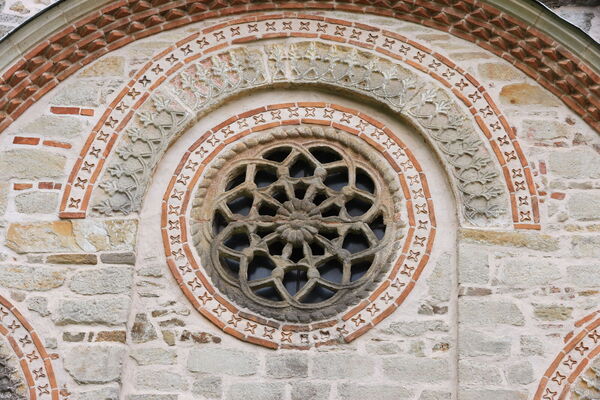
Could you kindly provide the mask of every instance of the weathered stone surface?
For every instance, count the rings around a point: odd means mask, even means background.
[[[283,383],[250,382],[247,383],[234,383],[228,390],[225,398],[228,400],[281,400],[284,396],[285,387]]]
[[[50,311],[48,309],[48,301],[46,297],[38,296],[35,296],[27,298],[27,308],[32,311],[36,312],[44,317],[50,315]]]
[[[396,321],[390,324],[388,329],[391,333],[411,337],[417,337],[429,332],[448,332],[449,328],[445,322],[440,320],[427,320],[423,321]]]
[[[210,343],[219,343],[223,340],[219,337],[211,334],[207,332],[191,332],[187,330],[184,330],[179,338],[183,342],[190,340],[195,343],[201,344]]]
[[[438,262],[436,262],[435,267],[427,280],[428,288],[430,296],[439,301],[449,301],[452,288],[452,279],[451,275],[452,271],[448,267],[448,261],[452,259],[452,255],[448,253],[444,253]]]
[[[561,278],[561,272],[558,266],[547,260],[532,259],[528,260],[515,260],[509,259],[503,261],[501,267],[499,275],[499,282],[504,285],[515,287],[527,287],[545,285],[549,284]]]
[[[47,214],[54,212],[58,209],[59,194],[55,192],[40,192],[36,191],[34,192],[21,193],[15,197],[15,205],[16,209],[19,213],[30,214],[34,214],[38,213]]]
[[[19,253],[32,252],[38,252],[42,253],[49,252],[74,251],[81,251],[81,248],[76,244],[73,232],[71,221],[57,221],[53,222],[44,222],[25,224],[11,224],[8,229],[6,243],[8,247]]]
[[[131,252],[125,252],[123,253],[104,253],[100,255],[101,261],[106,264],[118,264],[135,265],[135,259],[136,261],[135,253]]]
[[[8,194],[10,186],[8,182],[4,182],[0,181],[0,216],[2,216],[5,214],[8,200]]]
[[[62,86],[60,91],[57,92],[51,100],[51,104],[63,106],[80,106],[94,107],[99,105],[100,90],[100,86],[95,83],[83,81],[72,81],[74,82]]]
[[[551,236],[537,233],[511,232],[502,232],[473,229],[460,229],[460,238],[466,240],[488,244],[505,246],[510,247],[523,247],[531,249],[549,252],[554,251],[559,249],[559,240]]]
[[[339,398],[345,400],[361,400],[373,398],[377,397],[377,400],[393,400],[412,399],[413,393],[401,386],[379,385],[361,385],[350,383],[346,383],[338,386],[338,390]]]
[[[577,147],[577,148],[561,150],[550,153],[548,163],[549,170],[554,176],[570,179],[594,179],[600,177],[600,156],[591,147]]]
[[[92,252],[95,251],[108,251],[133,252],[134,248],[137,231],[137,220],[131,219],[125,220],[82,220],[73,222],[73,230],[77,243],[83,250]]]
[[[66,161],[65,157],[52,152],[34,149],[16,149],[11,151],[0,152],[0,179],[18,178],[23,179],[58,178],[64,177],[64,169]]]
[[[494,80],[507,81],[519,79],[523,77],[523,74],[520,72],[513,66],[508,63],[503,63],[491,62],[489,63],[483,63],[478,65],[478,70],[479,74],[482,78]]]
[[[104,294],[116,294],[123,293],[129,290],[133,283],[133,270],[129,267],[107,267],[107,268],[84,270],[77,272],[72,278],[68,288],[77,293],[85,295]]]
[[[527,361],[522,361],[510,365],[505,368],[505,375],[507,380],[509,384],[514,385],[526,385],[534,381],[534,372],[531,363]]]
[[[55,254],[47,256],[46,262],[50,264],[64,264],[87,265],[97,265],[97,256],[94,254],[81,254],[73,253],[71,254]]]
[[[283,378],[306,377],[308,376],[308,358],[306,354],[296,353],[288,353],[290,354],[271,355],[267,357],[266,364],[267,375],[276,378]]]
[[[521,336],[520,340],[520,344],[521,352],[525,355],[536,355],[543,356],[545,353],[544,344],[540,338],[532,336]]]
[[[487,355],[501,355],[505,356],[510,354],[511,346],[511,342],[510,338],[489,335],[470,329],[462,327],[459,331],[459,345],[461,357],[471,357]]]
[[[120,330],[112,330],[110,331],[103,331],[97,332],[95,340],[97,342],[111,342],[126,343],[126,331]]]
[[[135,379],[135,385],[138,389],[147,390],[152,390],[168,392],[171,391],[183,391],[188,389],[188,383],[185,377],[170,370],[148,369],[141,369],[137,371]]]
[[[69,399],[78,400],[119,400],[119,389],[115,387],[110,387],[106,388],[76,393],[69,396]]]
[[[30,265],[24,266],[7,266],[0,266],[0,286],[16,289],[43,291],[48,290],[62,286],[66,278],[66,272],[65,270],[42,266],[34,266]]]
[[[368,353],[378,355],[382,355],[397,354],[401,352],[401,347],[397,343],[389,342],[381,342],[377,341],[375,342],[371,342],[366,344],[366,349]]]
[[[421,394],[419,398],[419,400],[451,400],[452,396],[452,394],[448,392],[447,392],[424,390]]]
[[[588,221],[591,220],[600,220],[600,192],[580,192],[578,193],[574,193],[569,196],[568,203],[568,208],[570,216],[578,220]]]
[[[486,248],[467,243],[460,242],[458,250],[458,259],[459,281],[462,285],[471,284],[485,284],[489,282],[489,253]]]
[[[115,56],[108,57],[104,57],[82,71],[79,75],[81,77],[97,77],[116,76],[121,77],[124,73],[125,60],[123,57]]]
[[[572,255],[575,257],[587,257],[600,258],[600,236],[572,236],[571,241]]]
[[[541,305],[537,304],[539,305],[534,305],[534,315],[539,319],[546,321],[562,321],[570,319],[574,308],[557,304],[547,305]]]
[[[197,396],[201,396],[202,398],[215,399],[220,399],[222,395],[222,378],[217,376],[201,376],[194,381],[192,385],[192,393]]]
[[[79,342],[83,341],[86,335],[85,332],[64,332],[63,335],[63,340],[66,342]]]
[[[85,384],[113,382],[119,380],[124,352],[122,348],[117,346],[98,345],[94,346],[85,346],[81,345],[73,348],[67,352],[64,358],[64,366],[68,373],[79,383]]]
[[[571,283],[579,287],[592,287],[596,288],[600,286],[600,265],[596,264],[589,264],[587,265],[575,265],[567,267],[567,275]]]
[[[383,373],[389,378],[397,382],[406,383],[413,383],[417,382],[424,383],[431,383],[445,381],[450,378],[450,367],[447,359],[440,359],[404,356],[393,356],[383,359]]]
[[[135,317],[134,323],[131,330],[131,335],[133,343],[143,343],[154,340],[158,337],[155,329],[152,324],[148,320],[147,315],[142,313],[137,313]]]
[[[208,347],[210,348],[193,349],[190,351],[187,362],[187,368],[193,372],[212,373],[215,371],[222,371],[225,375],[246,376],[256,374],[258,367],[258,360],[255,354],[237,350]]]
[[[519,83],[515,84],[512,84],[502,87],[500,94],[500,99],[503,104],[518,105],[529,105],[552,106],[558,106],[561,104],[550,93],[538,86],[525,83]]]
[[[135,395],[131,395],[126,398],[129,400],[178,400],[179,395],[171,394],[165,395],[159,394],[161,395],[153,394],[137,394]]]
[[[67,139],[75,137],[83,133],[85,127],[83,122],[80,117],[48,115],[41,115],[25,125],[23,128],[18,131],[18,134],[23,135],[38,135],[46,137],[63,138]]]
[[[135,250],[134,246],[136,238],[138,221],[133,219],[120,220],[116,219],[112,219],[105,222],[106,230],[108,234],[110,246],[107,250],[132,252]]]
[[[7,234],[7,246],[19,253],[31,252],[35,253],[68,252],[79,252],[83,251],[91,253],[99,251],[133,251],[137,232],[137,220],[118,220],[102,221],[86,220],[43,222],[34,222],[25,224],[15,223],[10,225]]]
[[[138,365],[142,366],[147,365],[170,365],[175,364],[177,357],[177,353],[173,350],[169,349],[157,348],[134,348],[129,353],[130,357],[134,359]]]
[[[348,353],[321,353],[313,356],[313,367],[311,373],[313,377],[320,379],[357,379],[367,377],[374,373],[374,363],[372,359],[358,354]]]
[[[474,390],[464,389],[459,392],[459,398],[462,400],[483,400],[481,399],[490,400],[525,400],[529,397],[526,391],[519,391],[499,389],[482,390],[472,389]]]
[[[98,324],[117,325],[126,323],[130,301],[129,297],[107,297],[105,298],[83,299],[79,298],[61,299],[58,306],[56,323],[59,325],[74,324]]]
[[[461,298],[459,302],[459,317],[461,323],[473,325],[490,325],[503,324],[519,326],[523,326],[525,321],[522,313],[515,303],[503,301],[499,301],[476,299],[477,300]]]
[[[329,394],[331,389],[328,384],[311,382],[312,381],[303,381],[299,382],[293,382],[291,390],[291,400],[320,400],[329,398]]]
[[[500,385],[502,382],[502,376],[498,368],[488,363],[472,361],[473,360],[461,360],[459,363],[459,380],[461,384],[470,385],[476,385],[486,387]]]
[[[566,124],[556,121],[539,119],[541,120],[524,120],[522,126],[524,135],[529,138],[535,141],[552,141],[570,138],[569,128]],[[562,153],[551,152],[551,158],[557,155]]]

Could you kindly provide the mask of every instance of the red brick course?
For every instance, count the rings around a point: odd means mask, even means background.
[[[103,12],[95,12],[79,20],[36,46],[7,70],[0,79],[0,132],[4,129],[32,104],[59,82],[99,57],[132,41],[187,24],[216,17],[255,11],[280,10],[339,10],[387,16],[428,26],[470,41],[510,62],[560,98],[596,130],[600,131],[600,76],[575,55],[542,32],[490,5],[473,0],[463,0],[452,2],[437,0],[422,3],[408,0],[359,0],[312,2],[266,1],[237,0],[233,1],[214,1],[186,0],[165,3],[160,0],[134,0],[119,7],[107,6]]]

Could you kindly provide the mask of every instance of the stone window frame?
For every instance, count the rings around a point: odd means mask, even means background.
[[[241,340],[271,348],[308,349],[312,347],[353,341],[393,313],[404,301],[413,289],[429,259],[435,239],[436,223],[434,207],[426,177],[419,163],[407,146],[382,123],[353,109],[328,103],[298,103],[272,104],[232,117],[203,134],[187,151],[176,168],[163,198],[161,228],[167,263],[174,277],[188,299],[198,311],[223,331]],[[252,135],[261,138],[260,133],[279,126],[291,127],[307,123],[303,116],[307,110],[316,114],[309,123],[325,128],[334,127],[361,139],[382,154],[397,175],[404,198],[412,200],[405,202],[406,235],[398,250],[398,257],[390,263],[388,271],[379,284],[358,304],[334,318],[308,324],[284,323],[258,315],[231,302],[213,286],[190,240],[193,233],[188,225],[190,209],[193,205],[194,190],[202,175],[207,173],[208,164],[220,153],[236,146],[244,146],[242,138]],[[357,132],[354,125],[360,121],[372,126],[368,131],[381,128],[385,134],[385,138]],[[231,129],[237,129],[240,121],[246,126],[227,139],[227,144],[217,144],[215,137],[222,136]],[[389,137],[402,151],[391,152],[381,143]],[[277,140],[277,133],[273,133],[257,140]],[[341,120],[344,114],[352,116],[348,123]],[[406,176],[407,171],[413,177],[409,180]]]

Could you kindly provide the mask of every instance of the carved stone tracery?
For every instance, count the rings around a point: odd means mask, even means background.
[[[277,141],[276,145],[252,147],[223,162],[224,167],[212,177],[204,179],[193,215],[196,220],[196,247],[219,288],[241,304],[271,318],[304,322],[331,316],[356,303],[372,282],[378,280],[380,272],[386,269],[394,242],[401,236],[394,195],[397,183],[385,180],[373,162],[378,158],[367,147],[347,138],[344,145],[334,138],[345,136],[343,132],[331,131],[325,140],[310,135],[310,127],[298,138],[296,129],[285,131],[290,139]]]

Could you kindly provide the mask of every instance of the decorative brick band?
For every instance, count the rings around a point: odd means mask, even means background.
[[[47,352],[39,336],[21,313],[5,298],[0,295],[0,332],[10,344],[14,353],[18,359],[24,377],[28,386],[28,399],[31,400],[58,400],[63,397],[58,388],[55,375],[52,366],[51,357]]]
[[[60,216],[64,218],[83,218],[88,208],[89,201],[102,168],[120,135],[135,113],[168,78],[202,57],[241,43],[247,44],[265,38],[271,39],[281,37],[319,38],[326,42],[342,43],[364,50],[369,50],[426,74],[444,85],[459,100],[468,107],[480,130],[481,139],[488,142],[493,151],[503,175],[510,198],[514,226],[519,229],[539,229],[539,214],[537,194],[531,170],[515,134],[505,118],[481,84],[470,74],[445,57],[416,42],[395,33],[362,24],[316,16],[291,14],[282,14],[258,16],[235,20],[205,29],[200,33],[196,33],[159,53],[153,60],[144,66],[114,100],[92,131],[72,172],[62,200]],[[253,32],[266,32],[259,38]]]
[[[349,342],[366,332],[396,310],[413,289],[429,258],[435,238],[436,224],[433,204],[425,175],[411,151],[383,124],[355,110],[333,104],[301,102],[266,106],[232,117],[203,134],[186,152],[176,169],[163,198],[161,223],[163,240],[168,264],[173,275],[189,300],[198,311],[225,332],[242,340],[272,348],[307,349],[311,347],[337,343],[341,340]],[[386,276],[368,298],[336,319],[307,325],[285,324],[264,318],[251,312],[241,310],[218,293],[201,265],[193,245],[187,221],[194,189],[210,162],[219,154],[241,139],[277,127],[289,127],[303,124],[317,125],[339,129],[359,138],[382,154],[396,173],[404,195],[408,225],[402,249]],[[361,132],[355,128],[362,125],[366,127]]]
[[[347,0],[312,2],[225,0],[214,1],[188,0],[169,2],[162,0],[122,0],[113,3],[83,18],[43,41],[5,71],[0,80],[0,132],[9,125],[30,106],[61,81],[99,57],[136,40],[164,31],[211,18],[258,11],[290,9],[346,11],[386,16],[420,24],[449,33],[474,43],[507,60],[557,96],[600,133],[600,75],[549,36],[490,5],[477,0],[463,0],[450,2],[446,0]]]
[[[540,382],[533,400],[555,400],[568,398],[569,393],[574,386],[577,380],[590,365],[592,360],[600,355],[600,311],[596,311],[583,318],[575,324],[577,328],[585,325],[582,329],[575,334],[571,333],[565,337],[566,345],[556,357],[550,366],[546,371]]]

